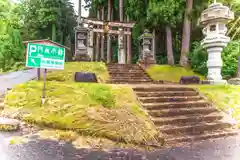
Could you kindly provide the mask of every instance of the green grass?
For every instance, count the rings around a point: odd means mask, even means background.
[[[53,71],[47,74],[47,80],[54,81],[63,81],[61,82],[68,81],[74,81],[74,76],[75,72],[88,72],[95,73],[99,82],[103,83],[107,81],[109,77],[105,63],[99,62],[67,62],[66,61],[64,70],[57,71]]]
[[[193,72],[192,70],[177,66],[161,65],[153,65],[146,69],[147,72],[153,80],[161,80],[175,82],[179,82],[181,76],[199,76],[202,80],[204,77],[198,74]]]
[[[159,134],[154,125],[149,119],[146,113],[140,108],[132,89],[127,87],[103,84],[82,83],[47,81],[46,103],[41,107],[41,98],[43,82],[32,81],[27,83],[16,86],[15,88],[8,92],[5,98],[5,103],[6,105],[2,115],[9,116],[14,116],[25,121],[58,129],[72,130],[82,134],[108,138],[114,140],[127,142],[142,143],[149,141],[155,141],[155,137]]]
[[[240,86],[226,85],[200,85],[196,86],[193,86],[199,88],[200,92],[207,96],[211,102],[212,101],[215,105],[218,108],[227,113],[232,112],[232,117],[239,121],[240,123],[240,98],[239,100],[240,92]]]

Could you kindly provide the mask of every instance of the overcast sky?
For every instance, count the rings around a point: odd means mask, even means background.
[[[74,7],[77,14],[78,8],[78,0],[71,0],[74,5]],[[88,11],[85,10],[83,6],[82,9],[81,13],[82,11],[82,16],[85,17],[89,16],[88,15]],[[82,5],[85,5],[85,1],[84,0],[80,0],[82,1]],[[12,1],[16,2],[19,0],[9,0]]]
[[[83,6],[82,9],[82,11],[81,12],[83,17],[87,17],[88,15],[88,11],[85,10]],[[78,7],[78,0],[70,0],[74,3],[75,10],[77,13]],[[80,0],[82,1],[82,5],[86,5],[85,4],[84,0]]]

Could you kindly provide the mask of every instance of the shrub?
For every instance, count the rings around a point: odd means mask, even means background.
[[[223,66],[222,67],[222,75],[224,79],[228,79],[236,75],[237,69],[237,60],[239,55],[240,57],[240,41],[233,41],[229,43],[227,47],[225,47],[222,53]],[[188,54],[191,67],[195,72],[202,74],[206,76],[207,74],[207,63],[208,55],[206,50],[201,46],[199,42],[195,42],[194,44],[193,42],[193,51]]]
[[[59,82],[51,81],[47,82],[46,101],[44,105],[41,105],[41,98],[43,83],[36,81],[32,81],[24,84],[18,85],[10,91],[8,93],[5,98],[5,108],[0,114],[1,116],[20,119],[32,123],[34,123],[55,129],[66,130],[72,130],[81,134],[84,134],[92,136],[103,137],[118,141],[140,143],[146,143],[149,141],[155,142],[159,133],[156,127],[150,120],[145,112],[141,109],[131,88],[117,85],[116,86],[103,84],[80,83],[64,82]]]

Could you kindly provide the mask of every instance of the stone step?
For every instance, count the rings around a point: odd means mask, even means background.
[[[3,109],[4,107],[4,101],[2,100],[0,100],[0,109]]]
[[[174,97],[179,96],[197,96],[198,94],[197,92],[193,91],[183,91],[185,92],[181,91],[159,91],[155,92],[136,92],[137,96],[142,97],[156,97],[171,96],[176,96]]]
[[[105,65],[110,66],[140,66],[137,64],[126,64],[112,63],[108,63]]]
[[[139,65],[137,64],[120,64],[114,63],[116,64],[108,64],[105,66],[138,66],[139,68]]]
[[[4,101],[4,97],[1,96],[0,98],[0,102],[3,101]]]
[[[157,125],[177,125],[175,124],[183,125],[187,123],[188,124],[192,124],[198,122],[212,122],[216,120],[220,120],[224,117],[220,115],[219,116],[219,112],[214,112],[214,113],[206,115],[189,115],[170,117],[153,118],[152,119],[153,122]]]
[[[107,66],[108,69],[118,69],[116,68],[123,69],[141,69],[139,66],[135,65],[133,66]]]
[[[106,83],[111,84],[151,84],[154,82],[150,81],[136,81],[138,80],[130,81],[111,81],[111,80]]]
[[[145,72],[132,70],[126,71],[122,71],[116,70],[118,71],[114,70],[116,71],[110,71],[112,70],[108,71],[109,74],[114,76],[114,75],[118,74],[121,75],[126,75],[130,74],[135,75],[143,75],[144,73]]]
[[[143,97],[137,98],[143,103],[153,103],[158,102],[156,103],[161,102],[179,102],[194,101],[201,100],[204,98],[200,96],[193,96],[187,97],[189,96],[185,96],[183,97]]]
[[[148,78],[142,77],[141,78],[135,77],[114,77],[110,78],[110,80],[115,81],[134,81],[132,80],[137,81],[152,81]]]
[[[125,74],[127,73],[122,74],[114,73],[115,74],[110,74],[112,78],[113,77],[114,78],[123,77],[136,78],[134,77],[138,78],[142,78],[143,77],[148,78],[148,76],[143,73],[137,74],[129,73],[131,74]]]
[[[160,132],[165,134],[172,135],[195,135],[204,134],[204,132],[208,130],[209,131],[217,130],[226,128],[230,128],[232,125],[228,123],[219,121],[215,121],[217,122],[203,123],[198,123],[190,125],[179,125],[181,126],[175,125],[164,125],[160,127],[159,128]]]
[[[220,129],[222,130],[209,131],[205,131],[204,134],[198,135],[192,135],[173,136],[171,138],[168,136],[165,137],[165,139],[166,143],[172,145],[176,145],[176,143],[187,142],[194,142],[204,140],[210,139],[223,138],[221,137],[237,136],[239,134],[236,130],[228,129]]]
[[[202,100],[200,101],[195,101],[183,102],[179,102],[163,103],[146,103],[142,104],[143,107],[149,110],[154,110],[171,109],[186,108],[190,108],[207,107],[211,105],[206,101]]]
[[[134,87],[133,90],[139,92],[144,92],[142,91],[147,92],[152,92],[165,91],[163,92],[168,91],[183,91],[181,92],[188,91],[194,91],[196,92],[194,88],[182,87],[179,85],[179,87],[174,86],[176,87]]]
[[[187,108],[177,108],[171,109],[173,108],[168,109],[156,110],[151,110],[147,112],[153,117],[171,117],[183,115],[189,115],[198,113],[200,115],[206,115],[217,111],[217,109],[212,107],[200,107],[196,108],[194,107],[191,107]]]
[[[141,70],[139,69],[108,69],[108,73],[110,74],[115,73],[123,73],[127,74],[134,73],[134,74],[139,73],[145,73]]]

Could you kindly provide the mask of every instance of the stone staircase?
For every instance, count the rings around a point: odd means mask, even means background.
[[[159,128],[159,130],[163,135],[168,145],[176,145],[182,143],[190,142],[223,137],[236,135],[239,133],[235,129],[232,124],[225,121],[225,116],[210,104],[204,97],[200,96],[198,92],[195,89],[182,86],[172,86],[157,85],[153,86],[137,86],[133,87],[140,102],[144,108],[146,108],[153,121]]]
[[[0,110],[4,109],[4,96],[1,96],[0,94]]]
[[[107,83],[122,84],[135,84],[148,83],[152,83],[152,81],[147,75],[144,70],[142,70],[140,66],[136,64],[107,64],[108,70],[110,77],[111,77],[109,82]]]

